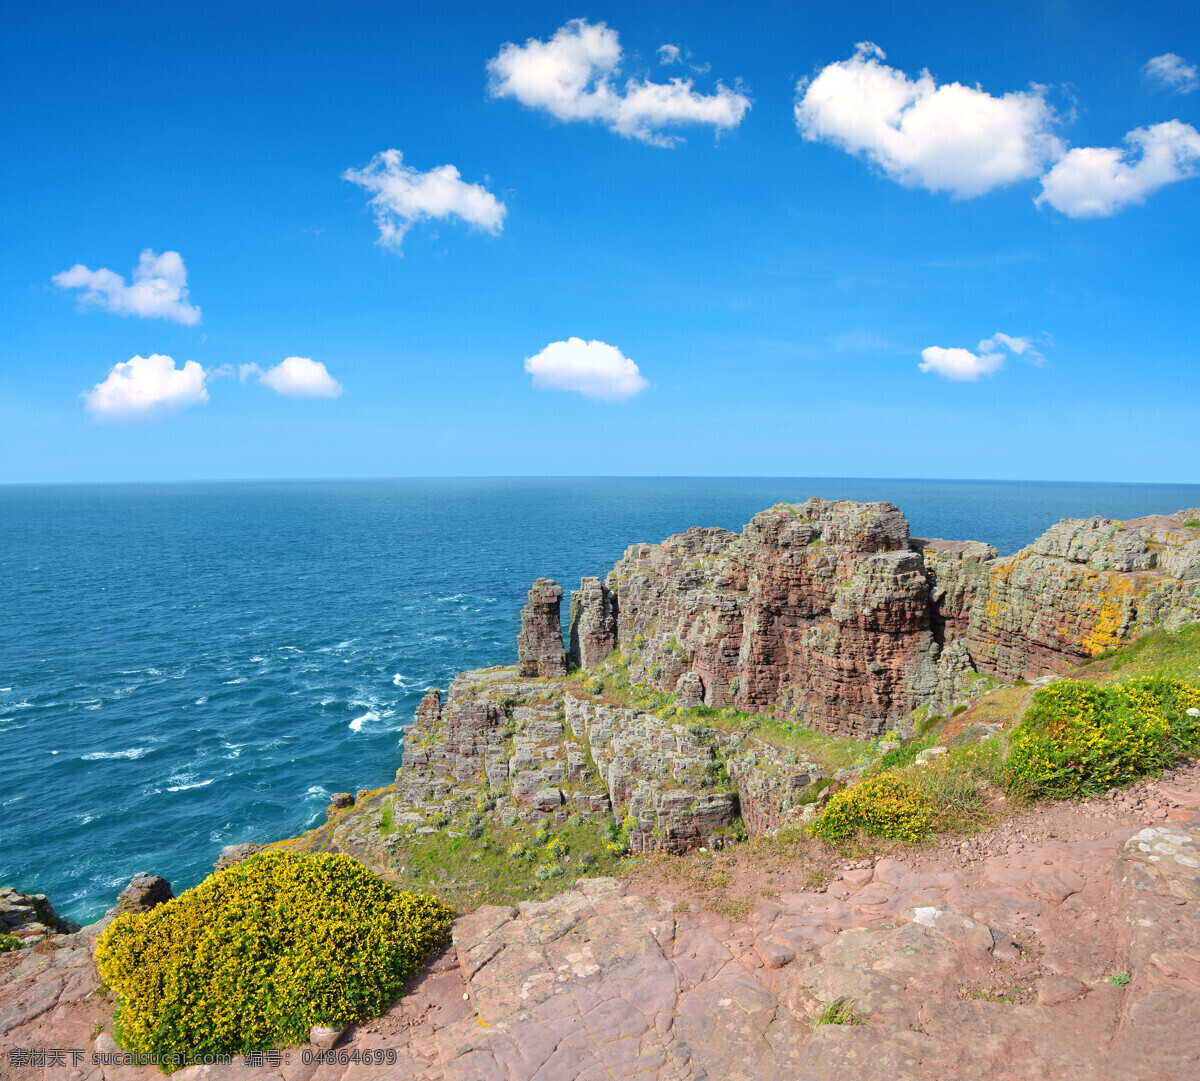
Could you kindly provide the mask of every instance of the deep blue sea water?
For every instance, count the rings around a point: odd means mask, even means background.
[[[695,524],[739,529],[758,509],[811,496],[891,500],[907,513],[915,535],[986,540],[1012,553],[1058,519],[1100,513],[1119,518],[1200,506],[1200,486],[1179,486],[803,479],[434,479],[422,480],[103,486],[0,487],[0,884],[48,894],[61,913],[84,922],[99,916],[137,870],[163,874],[179,890],[199,882],[224,844],[293,835],[320,821],[331,792],[388,784],[399,763],[401,735],[426,687],[445,686],[460,669],[515,661],[519,610],[531,580],[545,574],[571,589],[582,575],[603,575],[631,542],[654,541]]]

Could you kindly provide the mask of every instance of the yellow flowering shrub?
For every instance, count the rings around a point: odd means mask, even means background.
[[[311,1025],[360,1021],[383,1013],[435,945],[445,942],[453,912],[436,898],[398,890],[346,855],[298,855],[277,851],[260,854],[213,875],[175,899],[144,914],[125,914],[114,920],[97,942],[96,957],[101,978],[119,995],[114,1030],[126,1050],[163,1056],[235,1053],[303,1042]]]
[[[873,836],[914,842],[930,831],[931,825],[925,798],[903,775],[896,773],[882,773],[866,778],[852,788],[833,794],[809,827],[810,834],[832,842],[851,837],[860,830]]]
[[[1062,680],[1036,692],[1024,720],[1014,729],[1007,769],[1011,783],[1034,792],[1061,798],[1094,793],[1127,783],[1200,751],[1200,714],[1187,712],[1200,710],[1200,685],[1193,681],[1145,677],[1106,687],[1083,681]]]

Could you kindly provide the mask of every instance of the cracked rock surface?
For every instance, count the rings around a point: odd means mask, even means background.
[[[1195,1036],[1200,1030],[1200,813],[1200,769],[1193,764],[1157,786],[1178,804],[1168,818],[1120,822],[1097,835],[1076,835],[1089,823],[1109,820],[1101,804],[1059,809],[1053,825],[1006,848],[998,841],[1022,826],[1004,825],[978,855],[961,856],[958,846],[846,870],[830,886],[760,897],[740,924],[694,906],[663,906],[614,879],[586,879],[551,901],[480,909],[455,921],[453,944],[382,1017],[348,1030],[337,1045],[347,1062],[303,1063],[304,1048],[289,1048],[278,1068],[193,1066],[172,1075],[180,1081],[551,1081],[562,1079],[865,1081],[1178,1081],[1198,1075]],[[111,1000],[98,988],[87,931],[0,958],[0,1045],[6,1081],[146,1081],[161,1076],[152,1068],[90,1063],[92,1052],[115,1051],[110,1032]],[[78,1067],[11,1068],[7,1052],[26,1047],[86,1047],[89,1061]],[[812,1026],[813,1018],[837,999],[852,999],[859,1024]],[[396,1052],[390,1066],[352,1060],[366,1049]]]

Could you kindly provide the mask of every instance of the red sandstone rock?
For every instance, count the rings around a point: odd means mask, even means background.
[[[560,617],[561,587],[550,579],[540,578],[535,581],[528,594],[528,603],[521,611],[521,629],[518,639],[518,669],[520,675],[528,677],[556,677],[565,675],[567,671],[566,657],[563,647]]]

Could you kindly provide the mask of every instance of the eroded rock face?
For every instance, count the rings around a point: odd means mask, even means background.
[[[610,589],[597,577],[583,577],[579,589],[571,593],[569,627],[569,660],[574,667],[593,667],[606,659],[616,646],[617,636],[617,616],[615,599]]]
[[[518,637],[518,669],[520,675],[528,677],[558,677],[567,674],[567,665],[561,631],[560,612],[562,589],[555,581],[540,577],[535,581],[528,594],[528,602],[521,612],[521,630]]]
[[[251,842],[245,842],[224,846],[214,864],[214,871],[221,871],[263,850],[264,845]]]
[[[669,851],[677,852],[703,845],[719,830],[733,823],[738,808],[735,792],[718,781],[719,763],[714,744],[706,735],[639,711],[595,703],[568,694],[564,700],[566,721],[579,740],[585,740],[616,815],[633,820],[629,842],[635,852]]]
[[[118,895],[118,903],[112,914],[119,915],[127,913],[144,913],[174,898],[170,883],[163,877],[142,872],[134,875],[128,886]]]
[[[0,887],[0,933],[33,939],[49,934],[64,934],[79,931],[79,925],[65,920],[59,916],[44,894],[26,895],[11,887]]]
[[[707,705],[758,711],[772,706],[797,712],[816,727],[866,736],[896,723],[921,702],[910,685],[910,668],[937,659],[930,623],[929,589],[920,554],[910,548],[908,523],[891,503],[861,504],[814,500],[798,505],[780,505],[756,515],[740,535],[714,529],[694,529],[656,545],[632,546],[608,578],[619,598],[618,637],[640,680],[670,691],[686,671],[700,676]]]
[[[1005,559],[983,542],[912,539],[905,516],[889,503],[860,504],[812,499],[802,504],[781,504],[755,516],[740,535],[717,529],[693,529],[655,545],[632,545],[607,579],[618,600],[617,637],[634,679],[663,691],[695,690],[686,677],[698,676],[706,705],[754,711],[785,710],[818,729],[865,736],[899,725],[917,705],[942,710],[969,695],[979,672],[1009,679],[1058,673],[1159,624],[1171,629],[1200,618],[1200,528],[1185,525],[1196,511],[1123,523],[1101,518],[1060,522],[1027,549]]]

